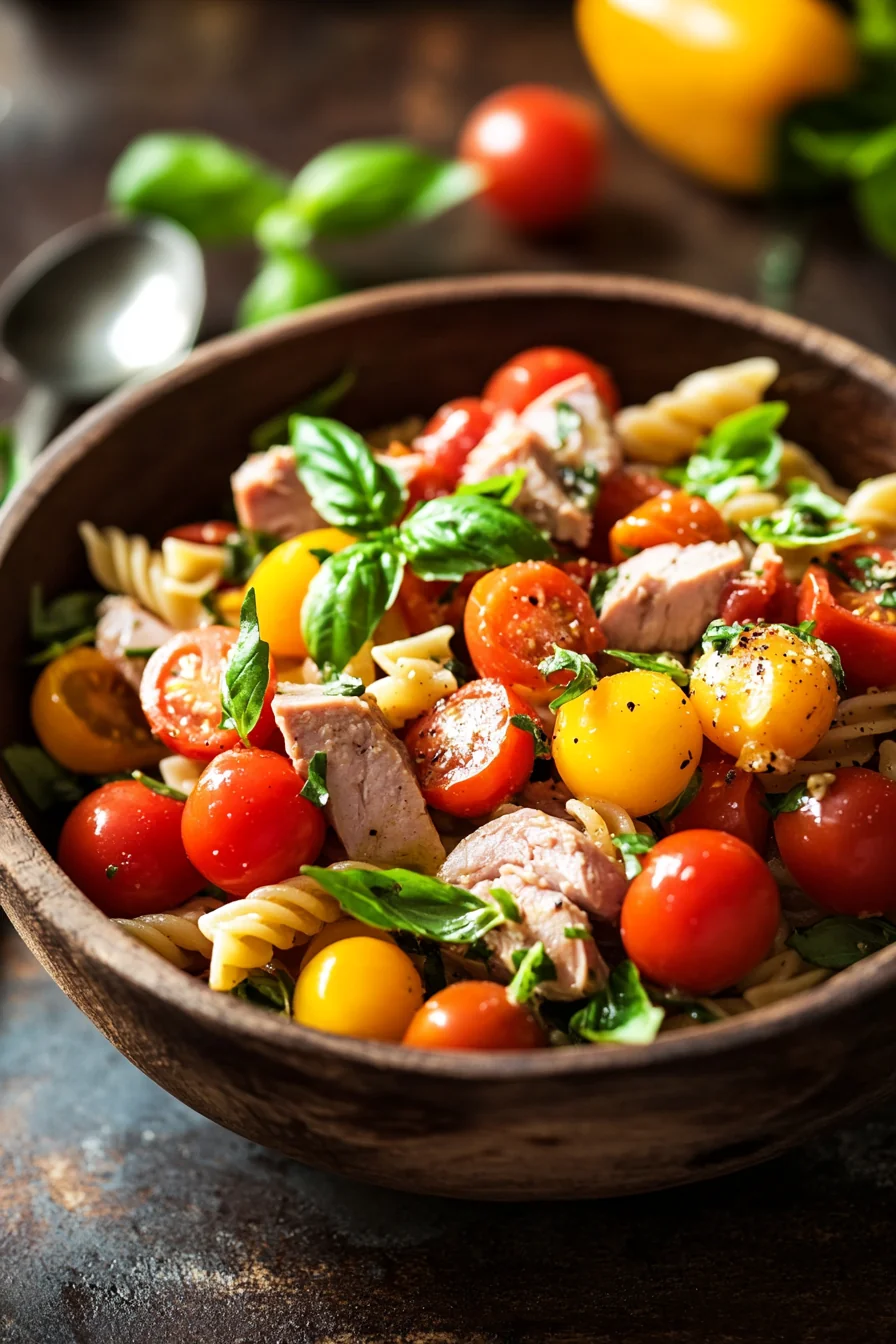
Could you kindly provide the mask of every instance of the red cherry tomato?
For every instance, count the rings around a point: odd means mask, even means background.
[[[397,606],[411,634],[425,633],[440,625],[449,624],[457,628],[462,626],[467,598],[476,580],[476,575],[469,575],[458,584],[440,581],[429,581],[418,578],[408,567],[404,571]]]
[[[592,536],[587,553],[602,562],[610,560],[609,533],[614,524],[649,499],[657,495],[674,493],[674,487],[656,475],[628,464],[617,469],[602,482],[593,518]]]
[[[414,448],[422,453],[425,460],[444,477],[448,490],[454,490],[467,457],[491,426],[492,414],[478,397],[464,397],[447,403],[438,410],[426,425],[422,434],[414,442]]]
[[[483,400],[494,410],[506,409],[519,413],[540,395],[556,385],[582,373],[587,374],[595,384],[598,394],[610,412],[615,412],[621,402],[614,380],[608,369],[581,353],[565,347],[536,347],[521,352],[499,368],[490,378],[483,393]]]
[[[615,564],[638,552],[664,543],[676,543],[683,546],[707,541],[724,542],[730,539],[730,531],[724,519],[713,505],[699,496],[692,496],[682,490],[658,495],[647,500],[613,525],[609,539],[611,556]]]
[[[555,566],[538,560],[514,564],[485,574],[476,582],[469,596],[464,619],[464,633],[471,660],[479,675],[544,693],[553,685],[566,685],[572,677],[568,672],[552,674],[546,682],[537,665],[552,654],[554,644],[589,655],[603,649],[607,645],[589,600],[575,580]]]
[[[515,1050],[539,1048],[547,1045],[545,1034],[524,1006],[511,1002],[503,986],[487,981],[462,981],[449,986],[429,999],[415,1014],[402,1041],[406,1045],[420,1049],[441,1050]]]
[[[498,680],[476,680],[465,685],[411,725],[405,739],[427,805],[458,816],[482,816],[516,794],[529,779],[534,763],[533,735],[509,722],[512,716],[521,715],[536,723],[531,707]]]
[[[819,565],[808,566],[799,590],[798,603],[798,620],[815,620],[815,636],[835,646],[840,656],[850,691],[859,692],[872,685],[884,686],[896,681],[896,609],[880,605],[875,589],[860,592]],[[832,558],[850,579],[861,573],[855,566],[855,559],[862,555],[871,555],[882,563],[888,563],[895,557],[893,552],[881,547],[852,547]]]
[[[304,782],[284,757],[271,751],[233,750],[220,754],[206,769],[185,804],[182,828],[183,842],[190,859],[207,880],[234,896],[246,896],[258,887],[298,875],[302,865],[313,863],[320,852],[326,829],[323,813],[300,795]]]
[[[471,112],[460,133],[459,157],[480,167],[486,179],[485,200],[506,223],[527,230],[550,229],[579,218],[605,174],[607,150],[604,121],[593,105],[548,85],[517,85],[489,96]]]
[[[771,818],[764,804],[764,792],[755,775],[736,769],[732,759],[719,753],[707,741],[701,760],[702,783],[693,801],[666,824],[670,833],[698,829],[718,830],[733,835],[747,843],[761,855],[765,854]]]
[[[782,813],[775,819],[775,837],[784,863],[806,894],[821,907],[843,915],[878,915],[896,910],[896,785],[873,770],[847,766],[835,771],[836,779],[820,801],[808,796],[794,813]]]
[[[710,995],[738,981],[769,952],[781,916],[778,889],[766,863],[742,840],[715,830],[685,831],[662,840],[644,857],[642,873],[633,879],[623,903],[620,930],[626,952],[644,976],[660,985]]]
[[[235,746],[239,740],[236,730],[220,730],[222,680],[227,660],[238,637],[236,630],[221,625],[176,633],[152,654],[144,671],[140,689],[141,706],[153,732],[171,750],[193,759],[210,760],[220,752]],[[272,661],[269,682],[261,714],[249,737],[254,746],[264,746],[274,733],[275,724],[271,707],[276,684],[276,675]]]
[[[169,530],[165,535],[171,537],[194,543],[215,546],[222,546],[239,531],[235,524],[224,520],[211,520],[211,521],[186,524]]]
[[[723,590],[720,602],[720,617],[726,624],[766,621],[793,624],[797,624],[797,590],[795,585],[785,577],[783,559],[775,554],[764,561],[761,572],[748,571],[731,579]]]
[[[181,836],[184,803],[156,793],[138,781],[124,780],[107,783],[80,801],[66,819],[60,839],[57,862],[89,899],[108,916],[132,918],[164,911],[180,905],[203,886],[202,878],[188,859]]]

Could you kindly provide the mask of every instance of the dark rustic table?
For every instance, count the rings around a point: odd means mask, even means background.
[[[516,1344],[689,1344],[890,1341],[895,1339],[896,1110],[890,1109],[757,1171],[696,1188],[627,1201],[541,1206],[440,1202],[370,1190],[311,1172],[236,1138],[183,1108],[127,1064],[62,995],[5,926],[0,941],[0,1340],[12,1344],[174,1344],[192,1340],[246,1344],[306,1341]],[[108,166],[133,134],[153,127],[204,128],[241,142],[288,169],[336,138],[403,132],[448,149],[466,108],[495,86],[535,78],[590,93],[592,85],[574,44],[567,3],[264,3],[260,0],[87,0],[37,4],[0,0],[0,83],[13,97],[0,128],[0,275],[54,231],[100,209]],[[473,207],[424,229],[341,250],[339,260],[356,284],[421,275],[524,268],[604,269],[646,272],[748,295],[754,292],[757,259],[775,226],[764,207],[728,203],[678,177],[617,130],[611,185],[602,211],[567,240],[537,243],[514,240]],[[835,210],[818,222],[797,310],[895,356],[894,267],[866,250],[846,215]],[[249,249],[210,257],[208,335],[224,330],[253,267]],[[12,380],[0,385],[0,415],[11,410],[19,391]]]

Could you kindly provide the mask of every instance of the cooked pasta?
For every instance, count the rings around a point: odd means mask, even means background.
[[[781,794],[798,784],[831,772],[839,767],[867,765],[877,750],[878,738],[896,733],[896,688],[886,690],[873,690],[841,701],[831,727],[809,754],[796,762],[786,774],[760,775],[760,780],[768,791]]]
[[[159,769],[164,783],[170,787],[188,795],[196,785],[206,762],[190,759],[177,754],[162,759],[159,763]]]
[[[144,607],[177,629],[187,629],[209,623],[213,618],[200,601],[217,585],[224,566],[224,551],[219,547],[197,545],[174,538],[166,538],[161,551],[153,551],[145,537],[127,534],[115,527],[99,529],[86,520],[79,525],[79,532],[87,554],[88,565],[96,581],[108,591],[133,597]]]
[[[587,800],[572,799],[566,805],[566,810],[582,827],[589,838],[606,856],[617,862],[623,862],[620,851],[613,843],[613,837],[638,833],[652,835],[650,828],[643,822],[634,820],[625,809],[609,800],[596,798]]]
[[[881,742],[879,746],[879,767],[880,773],[896,783],[896,742],[892,738]]]
[[[296,877],[271,885],[260,887],[244,898],[230,902],[199,918],[199,928],[212,945],[209,975],[210,988],[228,992],[247,977],[249,971],[265,966],[271,959],[275,946],[282,952],[305,943],[326,924],[335,920],[341,915],[338,903],[310,878]]]
[[[375,699],[390,725],[396,729],[431,709],[441,699],[457,690],[457,678],[445,665],[452,657],[450,642],[455,630],[449,624],[418,635],[372,648],[372,659],[387,675],[371,683],[368,688],[369,695]]]
[[[683,379],[672,391],[655,396],[644,406],[627,407],[616,415],[615,426],[627,457],[633,460],[668,465],[689,455],[703,437],[728,415],[748,408],[759,402],[778,375],[778,365],[772,358],[754,357],[728,365],[702,370]]]
[[[750,1008],[757,1009],[793,996],[822,982],[830,976],[831,971],[810,965],[804,961],[794,949],[785,948],[762,961],[740,981],[737,987],[741,992],[743,1000]]]
[[[747,485],[730,499],[721,503],[717,506],[726,522],[738,525],[769,514],[780,508],[783,501],[781,496],[771,491],[763,491]]]
[[[200,896],[177,908],[166,912],[114,920],[116,924],[132,937],[179,969],[188,970],[208,962],[212,953],[212,944],[199,927],[199,919],[220,907],[221,902],[211,896]]]
[[[863,529],[864,539],[869,542],[881,542],[889,546],[896,542],[896,473],[891,473],[862,483],[846,500],[844,512],[849,521]]]
[[[817,458],[801,446],[790,441],[785,441],[782,446],[779,483],[785,484],[792,479],[799,478],[806,479],[816,484],[827,494],[844,503],[849,498],[849,491],[837,484],[832,476]]]

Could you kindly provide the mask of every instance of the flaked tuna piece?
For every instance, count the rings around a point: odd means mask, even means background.
[[[444,848],[426,807],[405,747],[393,733],[375,702],[363,697],[326,696],[318,685],[286,686],[273,699],[274,714],[297,772],[307,775],[307,764],[315,752],[326,752],[329,799],[325,811],[349,858],[384,867],[399,866],[433,874],[445,858]]]
[[[711,620],[717,616],[722,591],[727,582],[743,568],[743,554],[737,542],[720,543],[706,541],[685,547],[670,543],[649,548],[619,564],[617,579],[608,590],[601,605],[600,622],[610,647],[643,652],[673,651],[684,652],[695,644]]]
[[[592,380],[587,374],[579,374],[551,388],[528,405],[520,414],[520,423],[535,432],[554,453],[556,459],[564,468],[583,473],[595,472],[598,479],[606,477],[622,465],[622,450],[611,420]]]
[[[138,691],[148,656],[128,657],[126,650],[155,650],[175,633],[173,628],[140,606],[132,597],[111,594],[101,601],[97,610],[96,649],[113,664],[126,680]]]
[[[243,529],[270,534],[285,540],[303,532],[326,525],[313,507],[308,493],[297,475],[295,457],[291,447],[272,447],[264,453],[251,454],[230,478],[238,520]]]
[[[438,877],[489,900],[492,888],[501,887],[511,893],[523,918],[520,924],[509,921],[486,935],[486,942],[508,972],[513,969],[512,953],[541,941],[554,962],[558,979],[544,986],[546,994],[566,998],[583,996],[604,981],[607,969],[592,938],[568,937],[565,930],[574,928],[590,934],[589,914],[606,921],[617,917],[627,885],[622,869],[604,856],[586,836],[569,823],[531,808],[521,808],[485,824],[459,843],[442,866]]]
[[[512,474],[520,468],[525,470],[525,480],[513,508],[559,541],[570,542],[579,547],[586,547],[591,533],[592,512],[570,494],[561,478],[561,467],[552,451],[537,434],[520,424],[504,421],[488,432],[466,459],[460,481],[465,484],[479,483],[496,476]]]
[[[549,780],[540,781],[529,781],[515,798],[517,806],[533,808],[549,815],[570,822],[570,817],[566,810],[566,803],[572,799],[573,795],[562,781]]]

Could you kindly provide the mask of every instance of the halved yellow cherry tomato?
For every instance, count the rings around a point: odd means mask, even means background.
[[[356,539],[338,528],[320,528],[302,534],[279,545],[262,560],[252,575],[248,585],[255,589],[259,626],[262,638],[268,642],[275,657],[305,658],[307,650],[301,631],[301,609],[311,581],[320,568],[320,562],[312,552],[316,550],[339,551],[353,544]]]
[[[301,964],[302,969],[320,952],[335,943],[347,938],[364,937],[386,942],[393,943],[392,936],[386,931],[366,924],[356,919],[345,917],[326,925],[308,943],[304,951]]]
[[[625,808],[634,816],[641,817],[672,801],[682,792],[698,766],[704,740],[697,714],[684,691],[667,675],[641,670],[635,670],[603,678],[596,688],[563,705],[558,712],[553,741],[554,761],[564,781],[575,797],[607,799]]]
[[[300,1024],[336,1034],[371,1040],[400,1041],[424,999],[422,982],[409,957],[394,944],[371,937],[349,937],[320,951],[301,971],[295,988],[293,1008],[294,1017]]]
[[[43,748],[63,766],[78,773],[101,774],[125,772],[155,764],[165,753],[165,748],[154,740],[141,709],[138,695],[111,663],[93,648],[81,647],[52,661],[42,672],[31,696],[31,715],[34,728]]]

